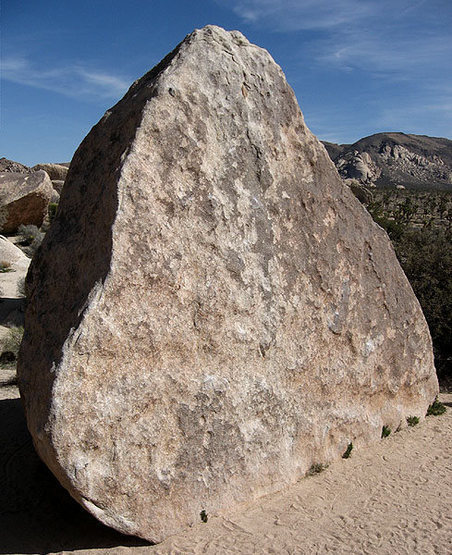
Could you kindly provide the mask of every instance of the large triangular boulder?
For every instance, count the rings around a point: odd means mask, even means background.
[[[314,463],[325,463],[341,456],[351,441],[356,448],[380,438],[383,425],[395,430],[410,416],[422,417],[438,391],[430,336],[420,308],[387,237],[340,179],[322,144],[307,129],[293,93],[282,72],[267,52],[249,43],[242,34],[210,26],[189,35],[169,56],[136,83],[90,132],[75,154],[54,222],[28,274],[29,303],[19,365],[20,388],[36,450],[73,497],[101,521],[121,531],[157,541],[207,517],[279,489],[299,479]]]

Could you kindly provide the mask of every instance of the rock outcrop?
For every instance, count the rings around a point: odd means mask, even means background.
[[[30,262],[30,258],[27,257],[22,250],[11,242],[5,237],[0,234],[0,296],[5,297],[12,298],[21,296],[18,290],[20,286],[20,281],[24,279],[27,273]]]
[[[68,171],[68,167],[58,164],[46,163],[44,164],[38,164],[33,166],[32,170],[37,171],[41,170],[46,171],[52,181],[65,181]]]
[[[346,179],[357,179],[362,185],[369,186],[396,188],[398,186],[417,189],[447,189],[452,190],[452,141],[448,139],[398,133],[380,133],[362,139],[351,145],[339,145],[332,143],[324,143],[341,176]]]
[[[0,174],[0,231],[3,233],[11,233],[17,230],[20,225],[32,225],[41,226],[47,211],[47,207],[54,193],[52,184],[46,172],[41,170],[30,174],[6,172]]]
[[[306,127],[293,92],[268,52],[250,44],[242,34],[210,26],[189,35],[169,56],[136,83],[90,132],[76,152],[55,219],[29,270],[25,333],[18,366],[20,389],[37,452],[75,499],[106,525],[156,542],[208,516],[279,489],[303,476],[313,463],[325,463],[341,456],[352,440],[355,448],[380,439],[383,424],[395,430],[414,414],[422,418],[437,392],[430,337],[423,315],[385,234],[341,181],[324,148]]]
[[[64,181],[62,180],[52,180],[52,185],[55,191],[60,195],[64,185]]]
[[[3,157],[0,160],[0,173],[4,172],[23,173],[30,173],[32,170],[28,167],[18,162],[13,161]]]

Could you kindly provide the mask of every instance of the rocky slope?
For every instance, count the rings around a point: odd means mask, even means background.
[[[439,138],[393,132],[395,133],[378,133],[362,139],[351,145],[347,144],[339,145],[327,142],[323,143],[342,177],[346,179],[356,179],[363,185],[383,188],[401,186],[412,189],[433,189],[452,190],[452,141],[445,138]]]

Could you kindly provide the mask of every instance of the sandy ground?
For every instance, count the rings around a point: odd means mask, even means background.
[[[416,426],[392,435],[369,448],[353,452],[350,459],[337,461],[320,474],[306,478],[277,494],[259,500],[221,517],[213,517],[182,534],[169,538],[160,545],[150,546],[145,541],[123,536],[101,525],[79,507],[59,485],[35,454],[26,426],[17,390],[14,386],[0,386],[0,553],[66,553],[75,551],[81,554],[102,555],[115,553],[141,555],[197,553],[221,554],[226,553],[270,553],[305,554],[324,553],[385,554],[452,554],[452,408],[441,416],[428,418]],[[452,407],[452,394],[442,394],[440,399]],[[3,371],[0,381],[4,381],[13,374]]]

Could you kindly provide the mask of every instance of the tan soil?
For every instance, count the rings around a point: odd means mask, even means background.
[[[170,538],[160,545],[150,546],[141,540],[123,536],[101,525],[76,504],[61,487],[36,456],[26,428],[17,388],[1,386],[0,394],[0,553],[64,553],[75,551],[81,554],[99,555],[119,553],[148,554],[219,553],[336,553],[403,554],[422,553],[443,554],[452,553],[452,408],[440,417],[429,417],[415,427],[406,429],[366,449],[353,452],[350,459],[337,461],[322,473],[305,479],[279,493],[243,507],[240,511],[211,519],[182,534]],[[441,394],[440,399],[451,407],[452,394]],[[11,374],[11,370],[0,374],[0,383]]]

